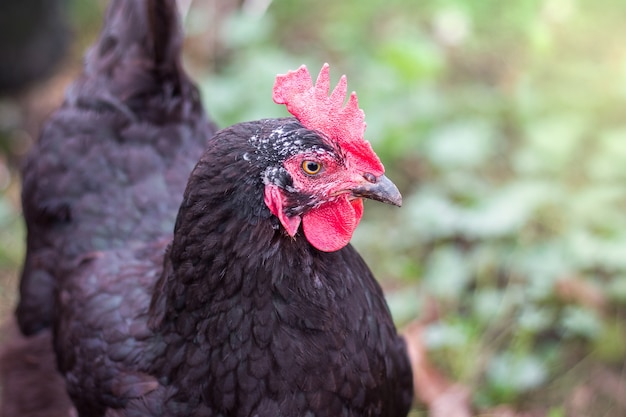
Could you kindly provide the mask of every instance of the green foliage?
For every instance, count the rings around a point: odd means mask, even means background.
[[[7,191],[10,190],[0,190],[0,270],[7,269],[17,269],[20,264],[23,255],[24,249],[25,238],[22,221],[19,213]]]
[[[4,318],[12,314],[16,288],[16,278],[24,252],[25,238],[23,223],[16,202],[16,187],[13,186],[10,175],[8,170],[3,171],[2,161],[0,158],[0,171],[8,176],[6,183],[0,184],[5,186],[0,188],[0,324]],[[2,335],[0,335],[0,342],[2,339]]]

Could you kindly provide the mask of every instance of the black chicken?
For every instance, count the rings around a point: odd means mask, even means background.
[[[136,241],[148,242],[171,234],[188,176],[216,129],[207,120],[196,88],[181,69],[180,58],[182,36],[174,0],[113,0],[99,41],[88,54],[84,74],[67,91],[65,102],[46,124],[38,142],[27,158],[23,171],[22,203],[28,232],[26,257],[22,274],[17,318],[23,333],[29,335],[49,326],[53,317],[54,291],[58,278],[58,267],[89,251],[126,247]]]
[[[361,196],[399,204],[400,196],[392,183],[383,176],[373,153],[362,158],[338,137],[331,139],[320,129],[307,129],[297,119],[276,119],[239,124],[217,133],[192,173],[177,220],[173,241],[163,257],[167,241],[86,255],[60,290],[61,315],[56,331],[56,346],[62,372],[66,374],[69,391],[81,415],[102,415],[107,407],[114,408],[107,415],[305,416],[406,416],[411,399],[411,373],[403,342],[396,333],[381,290],[362,259],[350,245],[337,250],[356,225],[362,209]],[[297,227],[302,220],[303,234]]]
[[[277,78],[273,99],[285,105],[296,118],[268,119],[236,125],[214,134],[190,177],[182,201],[175,193],[185,167],[212,130],[200,113],[195,91],[178,70],[177,56],[180,38],[174,30],[175,1],[112,1],[101,39],[88,58],[86,74],[70,91],[68,101],[56,116],[26,166],[24,198],[29,237],[20,311],[25,329],[33,331],[46,325],[47,310],[54,312],[55,350],[70,395],[81,416],[406,416],[413,396],[411,372],[403,341],[396,332],[380,288],[359,254],[348,243],[363,211],[362,197],[399,205],[401,197],[363,135],[365,126],[354,93],[345,108],[346,82],[344,77],[329,97],[328,66],[324,67],[314,87],[305,68]],[[28,300],[32,294],[45,303],[56,285],[57,304],[38,312]],[[168,226],[173,203],[180,204],[172,241]],[[146,51],[156,51],[154,67],[142,61]],[[44,294],[37,292],[39,280],[49,283]]]

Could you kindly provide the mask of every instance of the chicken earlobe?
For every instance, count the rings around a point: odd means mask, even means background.
[[[264,196],[264,201],[266,205],[275,216],[279,219],[289,236],[294,237],[298,230],[301,222],[301,216],[294,216],[290,217],[285,214],[285,199],[283,194],[278,186],[271,184],[265,185]]]

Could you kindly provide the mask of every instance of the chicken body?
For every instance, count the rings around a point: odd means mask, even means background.
[[[145,242],[171,235],[176,214],[188,176],[215,130],[204,114],[197,90],[180,67],[181,32],[174,0],[113,0],[100,39],[88,54],[84,73],[68,90],[64,104],[52,116],[45,126],[38,142],[28,156],[23,169],[22,203],[27,227],[27,252],[21,279],[17,318],[23,333],[29,335],[48,327],[54,318],[54,290],[62,278],[58,268],[70,269],[77,257],[91,251],[125,247],[134,242]]]
[[[175,235],[163,261],[165,242],[124,250],[98,252],[86,256],[61,293],[62,318],[57,329],[57,351],[62,371],[67,375],[68,389],[82,416],[112,415],[235,416],[406,416],[412,393],[411,372],[402,339],[397,335],[381,290],[363,260],[350,245],[331,253],[318,251],[299,233],[295,239],[288,237],[263,202],[262,172],[277,161],[249,157],[263,153],[249,138],[279,131],[292,142],[302,139],[302,126],[291,118],[246,123],[223,130],[214,137],[192,173],[177,220]],[[302,148],[324,146],[322,139],[314,139]]]

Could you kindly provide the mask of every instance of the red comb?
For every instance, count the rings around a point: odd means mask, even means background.
[[[359,108],[356,93],[352,92],[346,106],[343,106],[347,91],[347,78],[343,75],[329,97],[330,80],[328,64],[324,64],[314,85],[307,69],[304,65],[295,71],[291,71],[286,74],[277,76],[273,91],[273,99],[278,104],[285,104],[289,112],[299,120],[306,128],[319,131],[337,142],[345,152],[352,154],[361,164],[365,164],[363,169],[378,176],[384,174],[384,167],[368,142],[363,137],[366,125],[364,121],[364,112]]]

